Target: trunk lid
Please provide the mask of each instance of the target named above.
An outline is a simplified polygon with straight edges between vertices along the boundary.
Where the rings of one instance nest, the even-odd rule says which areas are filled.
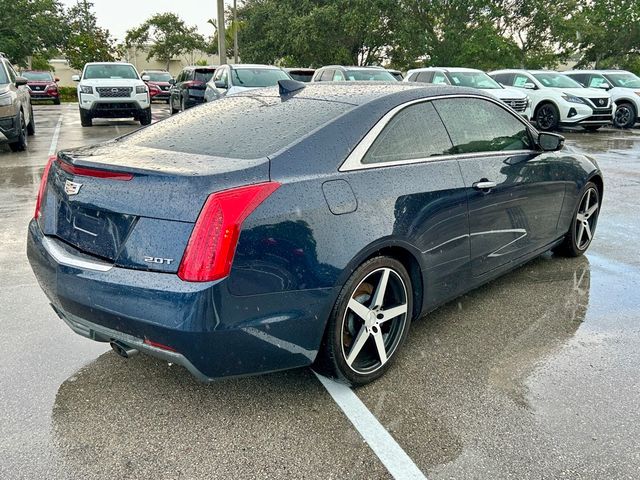
[[[188,241],[191,230],[207,197],[212,193],[243,185],[269,181],[269,159],[239,160],[126,145],[111,142],[107,144],[58,153],[58,161],[53,163],[50,171],[40,224],[45,234],[54,236],[80,251],[126,267],[175,272]]]

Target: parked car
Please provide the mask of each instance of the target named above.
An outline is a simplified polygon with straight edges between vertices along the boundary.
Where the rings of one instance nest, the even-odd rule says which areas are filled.
[[[390,69],[385,69],[398,81],[403,81],[404,77],[401,71],[400,70]]]
[[[574,71],[561,72],[576,81],[585,87],[592,88],[601,88],[607,90],[616,106],[613,122],[613,125],[618,128],[630,128],[640,121],[640,78],[634,74],[630,72],[622,70],[578,70]]]
[[[531,118],[530,101],[526,93],[513,88],[508,88],[501,85],[484,72],[480,70],[466,68],[450,67],[429,67],[409,70],[405,81],[468,87],[482,90],[493,95],[508,105],[527,119]]]
[[[325,66],[317,70],[312,78],[312,82],[343,81],[397,81],[393,75],[382,67],[366,67],[344,66],[334,65],[332,66]]]
[[[282,68],[273,66],[254,64],[235,64],[221,66],[214,76],[206,85],[205,98],[206,101],[214,101],[224,96],[233,95],[253,89],[269,87],[276,85],[279,80],[286,80],[291,78]]]
[[[204,96],[207,82],[212,78],[218,66],[187,66],[178,75],[175,80],[169,80],[172,85],[170,89],[170,107],[171,115],[205,102]]]
[[[173,78],[170,73],[165,70],[148,70],[141,73],[141,77],[149,77],[149,80],[145,82],[149,88],[149,90],[151,101],[164,101],[169,104],[171,81]]]
[[[284,68],[283,70],[294,80],[295,80],[307,83],[310,82],[316,69],[308,68]]]
[[[108,343],[124,357],[138,350],[184,366],[201,380],[273,371],[310,365],[355,386],[381,377],[402,346],[413,319],[551,249],[571,257],[585,253],[595,232],[603,191],[603,179],[594,159],[567,151],[561,152],[563,136],[539,131],[497,99],[478,90],[397,82],[374,85],[322,84],[282,80],[278,86],[224,98],[100,145],[61,151],[46,165],[28,235],[27,255],[38,280],[57,314],[79,335]]]
[[[148,87],[144,82],[148,77],[141,78],[133,65],[129,63],[111,62],[94,62],[85,64],[82,75],[73,75],[72,80],[78,82],[77,90],[81,123],[83,127],[90,127],[94,118],[123,118],[132,117],[139,121],[141,125],[149,125],[152,119]]]
[[[59,78],[53,76],[52,72],[44,71],[27,70],[22,72],[20,75],[28,80],[29,93],[30,93],[32,99],[39,100],[52,100],[55,105],[60,105],[60,99],[57,82],[59,81]]]
[[[4,54],[0,53],[0,144],[7,144],[13,152],[26,150],[28,143],[28,136],[35,134],[35,124],[29,91],[27,85],[27,79],[17,75],[14,68]]]
[[[556,129],[562,126],[581,127],[589,131],[595,131],[605,125],[611,125],[613,118],[613,103],[608,93],[600,89],[587,89],[568,77],[556,72],[541,70],[498,70],[488,74],[504,86],[517,88],[527,93],[531,101],[532,119],[540,130],[547,131]]]

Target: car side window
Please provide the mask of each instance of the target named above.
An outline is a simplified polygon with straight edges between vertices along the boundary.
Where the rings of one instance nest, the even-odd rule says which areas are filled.
[[[567,76],[576,81],[582,85],[582,86],[586,86],[589,82],[589,75],[585,74],[572,74]]]
[[[434,72],[433,77],[431,83],[436,84],[442,84],[446,85],[449,84],[443,72]]]
[[[411,105],[402,110],[392,118],[375,140],[363,158],[362,163],[367,164],[384,163],[405,160],[425,159],[431,157],[446,154],[451,150],[452,144],[445,128],[434,107],[431,102],[424,102]]]
[[[513,86],[513,80],[514,76],[513,74],[505,73],[501,73],[503,74],[498,74],[492,75],[492,78],[503,85],[508,86]]]
[[[605,78],[601,75],[592,75],[588,83],[588,87],[595,88],[600,88],[602,84],[608,83]]]
[[[343,73],[339,70],[336,70],[333,76],[332,80],[335,81],[345,81]]]
[[[5,66],[9,76],[10,82],[11,83],[15,83],[16,78],[16,74],[11,65],[7,62],[5,62]]]
[[[320,79],[322,81],[332,81],[334,73],[334,70],[332,69],[328,69],[323,71],[321,76]]]
[[[419,82],[430,83],[433,75],[433,72],[428,71],[430,72],[420,72],[417,77],[417,81]]]
[[[227,68],[223,68],[220,70],[222,70],[221,74],[219,78],[219,81],[223,82],[228,88],[229,84],[229,71]]]
[[[513,82],[513,86],[517,87],[524,88],[524,85],[529,83],[533,83],[531,79],[526,75],[522,74],[515,74],[514,77]]]
[[[528,150],[533,148],[533,143],[527,126],[515,116],[500,106],[488,100],[476,98],[448,98],[434,101],[434,105],[444,124],[453,144],[452,153],[459,154],[501,151]]]
[[[407,77],[407,81],[410,82],[414,82],[418,81],[417,79],[418,75],[417,73],[413,73]]]

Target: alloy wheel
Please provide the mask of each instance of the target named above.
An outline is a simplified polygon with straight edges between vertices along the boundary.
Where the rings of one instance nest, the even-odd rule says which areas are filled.
[[[369,374],[382,368],[392,357],[401,341],[407,323],[408,313],[407,288],[399,274],[391,268],[385,267],[370,272],[359,284],[352,294],[342,319],[341,338],[342,354],[349,368],[359,374]]]
[[[539,128],[545,130],[552,128],[555,122],[555,113],[552,107],[548,105],[542,107],[538,113],[536,120]]]
[[[592,240],[597,221],[599,206],[599,197],[596,188],[589,188],[585,193],[580,203],[576,217],[575,244],[579,250],[584,250],[588,247]]]
[[[632,116],[632,112],[630,108],[626,105],[622,105],[616,109],[614,120],[615,126],[621,128],[625,128],[629,125]]]

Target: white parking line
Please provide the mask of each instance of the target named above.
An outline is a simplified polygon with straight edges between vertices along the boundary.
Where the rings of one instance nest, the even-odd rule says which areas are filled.
[[[357,396],[349,387],[317,374],[317,377],[341,409],[389,472],[396,479],[415,479],[426,480],[426,476],[421,472],[412,460]]]
[[[61,114],[56,125],[52,138],[48,156],[53,156],[56,152],[57,145],[60,131],[63,118],[63,115]]]

